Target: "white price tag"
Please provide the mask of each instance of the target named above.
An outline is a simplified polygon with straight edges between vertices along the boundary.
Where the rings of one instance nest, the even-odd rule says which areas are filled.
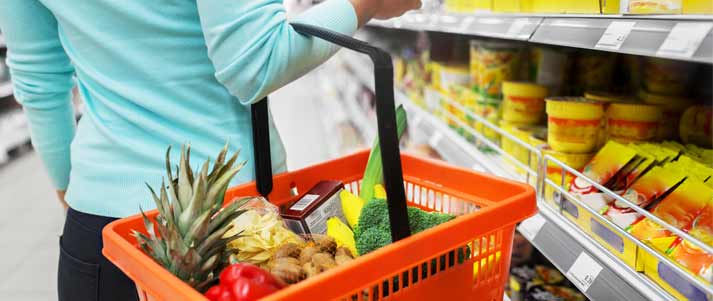
[[[545,218],[540,215],[541,214],[537,214],[525,220],[518,226],[518,230],[519,230],[521,234],[531,241],[535,239],[535,238],[546,222]]]
[[[574,282],[585,293],[592,284],[593,284],[599,274],[602,271],[603,267],[587,254],[583,252],[578,257],[567,272],[566,274],[567,278]]]
[[[637,22],[612,21],[607,28],[598,42],[595,46],[595,48],[604,49],[614,50],[618,50],[625,41],[628,36],[636,23]]]
[[[509,28],[505,35],[508,37],[514,38],[518,38],[523,30],[529,23],[527,18],[517,18],[519,19],[515,19]]]
[[[676,24],[658,50],[657,55],[662,56],[666,56],[686,58],[690,58],[697,51],[703,40],[713,27],[713,23],[691,22],[682,22]]]

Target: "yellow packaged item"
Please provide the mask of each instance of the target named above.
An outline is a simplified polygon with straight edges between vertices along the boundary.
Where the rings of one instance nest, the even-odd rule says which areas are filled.
[[[679,97],[654,94],[641,90],[638,95],[641,100],[648,104],[656,105],[660,107],[662,111],[662,115],[657,136],[660,139],[676,139],[678,136],[679,121],[684,111],[689,107],[693,105],[693,101],[691,99]]]
[[[622,197],[641,208],[645,208],[654,202],[659,200],[660,197],[671,192],[676,188],[678,184],[686,178],[686,174],[654,165],[652,169],[640,178],[621,194]],[[625,229],[641,217],[641,215],[624,202],[616,200],[608,205],[601,213],[608,218],[614,223],[623,229]]]
[[[510,80],[517,80],[519,75],[521,63],[521,48],[511,43],[501,42],[482,42],[480,46],[478,54],[479,63],[478,64],[480,72],[478,77],[480,93],[483,97],[499,99],[502,97],[502,82]]]
[[[713,1],[707,0],[683,0],[682,9],[682,14],[713,14]]]
[[[528,79],[540,85],[547,87],[550,95],[559,96],[564,92],[564,86],[566,85],[567,75],[573,62],[572,57],[573,51],[568,51],[560,49],[556,49],[547,47],[535,47],[530,50],[530,69]]]
[[[607,130],[608,138],[622,143],[650,141],[656,139],[662,114],[661,110],[658,106],[646,104],[628,103],[612,103],[607,110]]]
[[[474,92],[479,93],[480,89],[479,87],[480,81],[479,77],[480,73],[480,60],[479,56],[480,50],[480,45],[481,41],[477,40],[470,40],[470,56],[469,60],[470,76],[470,80],[471,86]]]
[[[584,95],[585,98],[594,101],[599,102],[603,104],[604,110],[606,112],[610,104],[614,103],[623,102],[634,102],[633,97],[628,95],[605,92],[595,91],[587,91]],[[601,121],[600,128],[597,145],[600,147],[606,143],[607,139],[607,118],[606,113]]]
[[[523,143],[527,143],[530,136],[534,133],[540,131],[545,130],[544,126],[531,126],[514,124],[501,120],[500,123],[500,127],[506,132],[510,134]],[[511,155],[518,161],[524,165],[529,167],[530,150],[511,139],[502,136],[501,141],[501,146],[504,152]],[[525,175],[526,171],[514,164],[518,173]]]
[[[493,12],[512,13],[523,13],[532,12],[532,8],[533,0],[493,0]]]
[[[682,0],[628,0],[627,12],[630,14],[681,14],[681,4]]]
[[[476,101],[476,109],[475,113],[482,117],[493,125],[497,125],[500,119],[500,110],[501,100],[499,99],[488,98],[481,95],[479,95]],[[498,143],[500,139],[500,135],[496,132],[488,127],[487,127],[481,123],[476,123],[476,131],[483,134],[486,138],[496,143]]]
[[[601,120],[604,114],[603,105],[600,103],[587,100],[583,98],[574,98],[559,97],[546,99],[546,110],[548,117],[548,143],[555,151],[570,153],[589,153],[595,151],[597,144]]]
[[[679,126],[679,132],[681,140],[685,143],[695,144],[702,147],[709,148],[713,147],[713,106],[691,106],[682,115]]]
[[[643,62],[643,85],[646,91],[657,94],[677,96],[678,95],[685,95],[690,86],[690,84],[696,69],[696,64],[657,58],[645,58]]]
[[[592,159],[584,168],[582,172],[584,176],[599,184],[603,185],[611,179],[627,164],[636,157],[636,151],[626,146],[610,140]],[[599,190],[584,179],[574,178],[569,191],[581,195],[593,193]]]
[[[580,93],[587,91],[604,91],[609,90],[614,76],[614,72],[616,61],[616,54],[607,52],[589,51],[583,51],[578,54],[576,61],[576,83],[581,91],[575,91]]]
[[[528,125],[538,124],[543,118],[545,110],[545,104],[544,99],[547,95],[547,87],[529,83],[506,81],[503,85],[502,119],[507,122]]]
[[[544,146],[541,150],[543,155],[548,155],[560,161],[570,167],[577,170],[582,170],[591,160],[594,157],[595,153],[575,154],[554,151],[548,146]],[[547,178],[548,178],[566,191],[568,191],[571,183],[574,178],[574,175],[566,171],[563,172],[563,168],[557,164],[551,161],[548,161],[546,171]],[[549,185],[545,185],[545,199],[549,201],[553,200],[554,189]]]

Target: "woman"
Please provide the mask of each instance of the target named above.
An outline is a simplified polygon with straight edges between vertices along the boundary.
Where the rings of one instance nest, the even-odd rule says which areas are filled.
[[[46,167],[62,201],[66,200],[69,207],[60,247],[58,290],[60,301],[109,300],[134,300],[138,297],[131,281],[101,255],[101,228],[112,220],[137,213],[139,208],[154,208],[143,183],[159,186],[163,172],[163,153],[168,145],[178,146],[191,141],[195,163],[218,153],[226,141],[231,141],[231,152],[242,148],[243,160],[252,161],[249,105],[320,64],[338,49],[329,43],[297,34],[286,21],[284,9],[280,0],[161,0],[139,1],[2,0],[0,4],[0,26],[7,41],[9,66],[14,84],[15,97],[23,106],[29,121],[32,140]],[[373,17],[388,18],[420,6],[420,0],[329,0],[304,13],[294,20],[350,34]],[[277,172],[285,170],[285,152],[278,136],[271,125],[272,167]],[[70,97],[75,84],[86,105],[85,115],[76,127]],[[242,182],[253,180],[253,167],[247,166],[235,180]]]

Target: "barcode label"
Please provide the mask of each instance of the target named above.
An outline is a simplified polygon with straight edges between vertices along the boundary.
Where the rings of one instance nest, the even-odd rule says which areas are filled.
[[[311,194],[307,194],[297,202],[293,205],[291,206],[290,210],[302,211],[308,207],[314,201],[319,198],[319,195]]]

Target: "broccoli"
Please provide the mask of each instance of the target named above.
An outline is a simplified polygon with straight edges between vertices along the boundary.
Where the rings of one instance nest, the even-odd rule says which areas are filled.
[[[388,206],[386,200],[374,199],[364,205],[360,214],[358,223],[355,228],[354,234],[356,242],[356,248],[360,255],[366,254],[384,246],[392,242],[390,228],[388,213]],[[415,207],[408,207],[407,212],[409,220],[409,226],[412,234],[418,233],[425,230],[446,222],[452,220],[455,216],[448,214],[433,212],[426,212]]]

